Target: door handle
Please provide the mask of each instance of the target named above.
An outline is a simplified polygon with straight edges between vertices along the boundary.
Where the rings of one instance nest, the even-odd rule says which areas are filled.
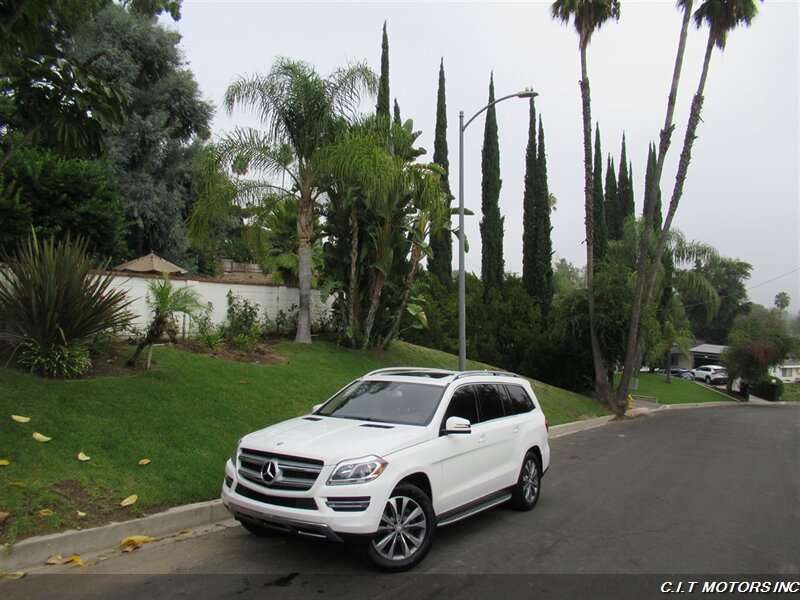
[[[478,441],[478,443],[484,443],[486,440],[487,439],[485,433],[483,436],[482,434]]]
[[[513,433],[515,434],[519,432],[519,426],[517,426],[512,430],[512,434]]]

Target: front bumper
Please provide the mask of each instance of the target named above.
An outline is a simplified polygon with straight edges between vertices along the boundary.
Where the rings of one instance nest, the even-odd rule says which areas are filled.
[[[346,486],[329,486],[324,483],[329,475],[325,469],[311,489],[301,493],[261,489],[239,478],[230,459],[226,464],[221,496],[224,505],[235,518],[286,532],[338,541],[349,535],[372,535],[377,530],[383,510],[391,489],[384,489],[392,484],[388,478],[381,477],[365,484]]]

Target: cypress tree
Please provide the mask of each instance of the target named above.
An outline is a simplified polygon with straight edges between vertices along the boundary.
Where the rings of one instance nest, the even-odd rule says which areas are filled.
[[[395,97],[393,111],[394,109],[394,116],[393,116],[395,124],[400,125],[402,124],[399,104],[396,98]]]
[[[437,105],[433,161],[444,169],[444,174],[440,179],[442,189],[447,199],[447,213],[446,230],[432,233],[430,244],[433,256],[428,262],[430,272],[436,275],[444,285],[449,286],[452,282],[452,239],[449,212],[452,195],[451,194],[448,175],[449,169],[448,148],[446,135],[447,131],[446,97],[445,90],[445,75],[442,58],[440,65],[437,98]]]
[[[627,217],[634,214],[635,210],[633,203],[633,190],[631,180],[631,174],[629,168],[629,162],[627,158],[625,134],[623,132],[620,165],[620,169],[617,190],[616,213],[617,211],[617,226],[621,238],[624,222]]]
[[[389,69],[389,53],[387,29],[387,22],[385,21],[383,26],[381,60],[381,67],[376,109],[376,115],[385,117],[387,121],[390,117]]]
[[[607,240],[617,240],[621,238],[621,228],[617,227],[619,222],[617,204],[618,204],[617,181],[613,159],[609,154],[605,183],[604,205],[607,236]]]
[[[536,222],[536,266],[535,275],[536,296],[542,308],[543,314],[547,314],[554,294],[552,259],[553,252],[552,247],[551,233],[552,229],[550,216],[551,212],[549,191],[547,179],[547,169],[544,132],[540,115],[538,137],[536,191],[535,206],[534,210]]]
[[[537,250],[536,246],[537,238],[536,233],[535,206],[537,177],[539,176],[537,160],[536,117],[534,98],[529,99],[529,123],[528,140],[526,151],[523,204],[522,283],[527,293],[532,296],[536,296],[536,260]]]
[[[653,185],[656,185],[655,178],[655,170],[657,161],[657,157],[655,144],[650,144],[648,156],[645,185],[645,203],[650,196],[650,191]],[[662,213],[662,207],[660,186],[656,193],[656,205],[654,211],[653,227],[655,232],[658,233],[661,231],[663,218]]]
[[[593,182],[594,207],[593,216],[594,243],[593,245],[595,272],[605,254],[607,241],[607,230],[606,226],[602,172],[602,158],[599,128],[599,122],[596,127],[594,157]]]
[[[480,224],[482,247],[482,279],[485,290],[501,287],[504,275],[503,244],[503,221],[499,207],[499,196],[502,183],[500,175],[499,142],[495,106],[487,108],[482,155],[482,191],[481,204],[483,217]],[[492,73],[490,80],[488,104],[495,102],[494,82]]]

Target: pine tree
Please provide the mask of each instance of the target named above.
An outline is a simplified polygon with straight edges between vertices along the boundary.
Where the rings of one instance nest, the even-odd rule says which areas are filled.
[[[503,244],[503,219],[500,214],[499,199],[501,186],[498,132],[495,107],[491,106],[487,109],[482,154],[482,199],[481,204],[483,217],[480,224],[482,247],[482,279],[486,291],[501,287],[504,275]],[[489,105],[495,101],[494,83],[491,75],[489,90]]]
[[[540,115],[538,135],[536,191],[534,211],[536,223],[536,265],[535,276],[536,296],[542,309],[543,314],[547,314],[554,294],[552,259],[553,255],[551,233],[552,229],[550,216],[551,212],[549,191],[547,179],[547,168],[544,133],[541,116]]]
[[[537,176],[539,176],[537,160],[536,117],[534,98],[529,99],[529,125],[528,140],[526,151],[523,204],[522,284],[530,296],[536,296],[536,272],[537,239],[536,232],[535,207]]]
[[[604,213],[606,224],[607,240],[619,240],[622,234],[621,230],[618,226],[619,221],[618,216],[618,199],[617,180],[613,158],[609,154],[605,181],[604,208]]]
[[[599,128],[599,122],[596,127],[594,156],[593,185],[594,205],[593,216],[594,245],[593,245],[595,272],[604,256],[608,237],[605,216],[605,205],[603,189],[602,168],[602,158]]]
[[[444,169],[444,174],[440,179],[443,191],[447,197],[448,215],[449,213],[451,194],[448,176],[449,170],[448,148],[446,135],[447,131],[446,97],[445,90],[445,74],[442,60],[440,64],[438,88],[433,161]],[[447,216],[446,230],[432,233],[430,244],[433,256],[428,262],[430,272],[435,274],[444,285],[449,286],[452,282],[452,240],[450,220]]]
[[[387,29],[387,22],[385,21],[383,27],[381,50],[381,67],[376,110],[376,115],[385,117],[387,121],[390,117],[390,103],[389,80],[389,53]]]

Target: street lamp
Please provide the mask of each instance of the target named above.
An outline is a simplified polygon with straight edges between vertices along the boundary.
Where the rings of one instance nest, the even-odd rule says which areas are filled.
[[[502,101],[512,98],[533,98],[539,94],[531,90],[526,90],[499,98],[479,110],[464,124],[464,112],[460,110],[459,117],[459,273],[458,286],[459,312],[458,316],[459,322],[459,370],[466,371],[466,320],[465,297],[465,277],[464,198],[463,190],[464,186],[464,158],[463,147],[464,131],[476,117],[486,110]]]

